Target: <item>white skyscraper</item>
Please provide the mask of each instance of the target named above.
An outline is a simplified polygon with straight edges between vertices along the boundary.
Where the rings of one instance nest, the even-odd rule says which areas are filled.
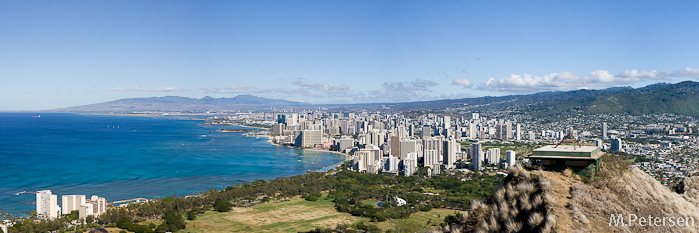
[[[81,219],[85,219],[87,216],[92,215],[94,216],[94,205],[90,203],[86,203],[79,206],[79,218]]]
[[[451,169],[455,168],[456,156],[457,149],[458,150],[459,150],[458,146],[459,146],[457,142],[452,138],[451,138],[443,142],[443,162],[446,166],[446,168]]]
[[[506,159],[508,166],[513,166],[515,165],[516,157],[515,151],[509,150],[507,150],[506,153]]]
[[[69,214],[73,211],[78,210],[80,209],[80,205],[85,204],[86,199],[86,195],[62,195],[62,214]]]
[[[355,151],[354,158],[352,164],[354,171],[361,172],[362,172],[366,171],[366,160],[368,156],[369,153],[366,151],[357,151],[356,153]]]
[[[397,172],[398,170],[398,159],[397,157],[389,156],[385,161],[385,168],[384,166],[385,171],[392,172]]]
[[[412,158],[410,155],[411,158],[408,158],[403,160],[403,164],[404,176],[409,176],[413,174],[414,174],[417,169],[417,162],[416,158]],[[411,154],[416,154],[413,152],[411,152]]]
[[[476,139],[477,137],[477,131],[476,124],[474,123],[469,123],[468,130],[468,138],[471,139]]]
[[[521,134],[522,134],[521,130],[521,126],[518,122],[516,125],[515,135],[516,133],[516,140],[519,141],[521,140]]]
[[[36,192],[36,209],[37,215],[41,218],[57,218],[60,212],[60,208],[57,204],[57,195],[52,194],[51,190],[42,190]]]
[[[487,156],[488,163],[493,165],[497,165],[500,161],[500,148],[490,148],[492,149],[488,149]]]
[[[431,165],[438,164],[440,164],[439,157],[440,159],[441,155],[437,150],[425,150],[424,153],[424,166],[427,167]]]
[[[102,197],[99,197],[95,195],[93,195],[92,194],[91,199],[93,202],[96,202],[98,209],[95,210],[96,215],[99,215],[106,212],[107,204],[106,198]]]
[[[450,129],[451,127],[451,120],[450,116],[444,116],[443,119],[443,128],[446,129]]]

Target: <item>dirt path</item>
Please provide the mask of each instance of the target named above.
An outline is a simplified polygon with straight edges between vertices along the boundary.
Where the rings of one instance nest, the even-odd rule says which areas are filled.
[[[614,228],[610,227],[606,221],[604,220],[588,218],[590,224],[585,224],[573,219],[573,211],[566,207],[572,197],[570,192],[571,186],[575,183],[580,183],[582,182],[575,179],[563,176],[561,173],[544,171],[544,176],[550,180],[550,186],[554,200],[553,201],[553,214],[558,216],[556,227],[554,228],[554,232],[617,232]]]

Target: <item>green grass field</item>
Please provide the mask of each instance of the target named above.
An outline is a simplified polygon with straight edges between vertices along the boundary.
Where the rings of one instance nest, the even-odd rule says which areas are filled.
[[[369,222],[368,218],[352,216],[348,213],[342,213],[335,210],[333,201],[327,198],[325,193],[318,201],[312,202],[297,197],[285,202],[275,202],[262,204],[246,208],[234,208],[229,212],[225,213],[210,211],[200,215],[193,221],[187,221],[187,228],[179,232],[293,232],[313,230],[317,227],[333,228],[340,224],[351,224],[363,221],[368,225],[375,225],[384,230],[393,228],[394,220],[383,222]],[[429,221],[438,224],[446,216],[454,213],[454,210],[440,209],[434,209],[428,212],[421,212],[413,214],[409,219],[425,224]],[[365,200],[365,203],[374,204],[379,200]]]

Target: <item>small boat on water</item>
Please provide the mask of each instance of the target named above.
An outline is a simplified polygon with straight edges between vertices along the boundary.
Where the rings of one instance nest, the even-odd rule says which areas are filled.
[[[41,118],[41,115],[37,115],[35,116],[31,116],[34,118]]]
[[[15,194],[17,197],[18,195],[26,193],[26,191],[22,191]]]

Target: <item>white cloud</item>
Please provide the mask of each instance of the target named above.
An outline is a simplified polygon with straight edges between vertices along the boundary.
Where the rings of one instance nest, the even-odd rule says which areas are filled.
[[[453,80],[452,85],[458,85],[463,87],[464,88],[471,88],[472,86],[472,82],[470,80],[466,79],[458,79],[458,78]]]
[[[618,75],[620,77],[633,78],[640,79],[655,79],[660,80],[665,79],[668,75],[664,72],[660,72],[656,70],[648,71],[639,71],[635,69],[631,70],[626,70]]]
[[[593,89],[606,88],[621,85],[628,85],[636,82],[648,80],[665,80],[671,77],[692,77],[699,78],[699,70],[687,67],[684,71],[664,72],[655,70],[647,71],[640,71],[635,69],[623,71],[617,75],[612,75],[608,70],[598,70],[592,71],[587,75],[576,75],[570,72],[553,73],[542,76],[537,76],[526,74],[521,75],[515,74],[500,79],[490,78],[484,83],[477,87],[482,90],[521,93],[532,93],[544,91],[561,91],[579,89]]]
[[[465,88],[471,88],[472,86],[472,82],[468,79],[458,79],[458,78],[453,80],[452,85],[456,85],[463,86]]]
[[[687,66],[684,70],[672,72],[669,72],[668,75],[672,77],[682,77],[699,78],[699,69],[695,69],[688,67]]]
[[[147,92],[176,92],[183,91],[182,89],[174,87],[167,87],[159,88],[155,89],[138,87],[125,89],[120,87],[118,87],[110,89],[110,91],[119,91],[124,92],[128,91]]]

